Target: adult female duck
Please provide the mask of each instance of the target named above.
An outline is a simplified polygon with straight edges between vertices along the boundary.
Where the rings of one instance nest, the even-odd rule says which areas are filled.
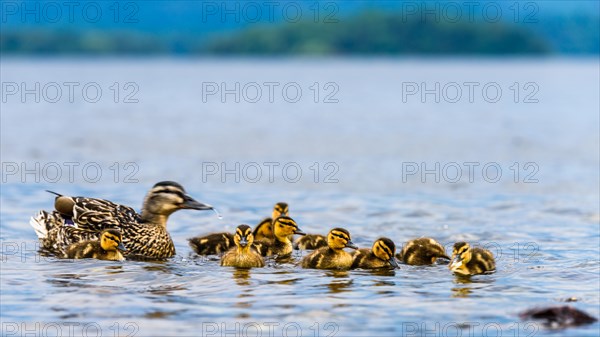
[[[212,206],[198,202],[188,195],[180,184],[170,181],[156,183],[147,194],[143,204],[141,213],[137,213],[132,207],[116,204],[107,200],[85,197],[71,197],[58,194],[55,200],[55,211],[40,211],[30,222],[40,240],[42,249],[58,256],[64,256],[68,247],[74,243],[90,240],[97,240],[103,229],[110,228],[119,229],[123,235],[123,243],[127,250],[127,258],[135,257],[161,259],[175,256],[175,247],[166,227],[168,218],[172,213],[181,209],[212,210]]]

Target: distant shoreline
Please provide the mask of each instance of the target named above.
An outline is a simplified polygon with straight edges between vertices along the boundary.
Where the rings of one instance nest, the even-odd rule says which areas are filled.
[[[600,51],[598,44],[598,33],[587,30],[585,26],[599,20],[588,18],[585,24],[573,24],[575,31],[547,34],[539,31],[542,25],[534,26],[502,22],[495,23],[432,21],[421,22],[418,18],[407,22],[397,13],[365,12],[334,24],[306,22],[250,25],[245,28],[212,32],[159,34],[141,30],[111,29],[100,30],[47,27],[4,27],[0,35],[0,51],[2,56],[17,55],[144,56],[251,56],[262,57],[301,56],[386,57],[471,56],[475,57],[541,55],[557,54],[566,55],[598,55]],[[549,33],[560,29],[562,22],[555,22],[545,28]],[[549,35],[559,39],[573,39],[565,42],[552,40]]]

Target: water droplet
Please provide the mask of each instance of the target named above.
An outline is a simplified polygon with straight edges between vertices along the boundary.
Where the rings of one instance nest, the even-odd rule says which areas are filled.
[[[215,208],[211,209],[214,211],[217,216],[218,216],[219,220],[222,220],[223,218],[223,217]]]

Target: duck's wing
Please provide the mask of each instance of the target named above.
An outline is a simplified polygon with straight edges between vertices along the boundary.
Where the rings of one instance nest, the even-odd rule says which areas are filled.
[[[31,218],[30,224],[35,230],[41,244],[40,248],[42,252],[54,254],[59,257],[66,257],[66,251],[71,244],[89,240],[98,240],[99,231],[92,231],[75,227],[70,220],[66,219],[57,211],[50,212],[40,211],[37,215]]]
[[[43,210],[30,219],[30,224],[34,229],[41,243],[41,248],[58,256],[64,255],[65,251],[69,245],[86,240],[96,240],[100,231],[106,228],[117,228],[125,230],[132,224],[139,222],[139,215],[130,207],[117,204],[106,200],[86,197],[70,197],[59,195],[55,202],[55,210],[49,212]]]
[[[139,214],[131,207],[117,204],[107,200],[101,199],[82,197],[74,197],[73,212],[72,222],[76,228],[94,231],[100,231],[105,228],[121,228],[126,224],[139,222],[140,218]]]

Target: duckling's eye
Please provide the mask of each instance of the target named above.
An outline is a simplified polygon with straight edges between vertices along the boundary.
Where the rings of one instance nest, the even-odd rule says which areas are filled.
[[[333,233],[332,235],[341,239],[346,240],[348,239],[343,236],[338,234]]]
[[[117,238],[110,236],[105,236],[105,238],[115,242],[118,243],[121,241]]]

